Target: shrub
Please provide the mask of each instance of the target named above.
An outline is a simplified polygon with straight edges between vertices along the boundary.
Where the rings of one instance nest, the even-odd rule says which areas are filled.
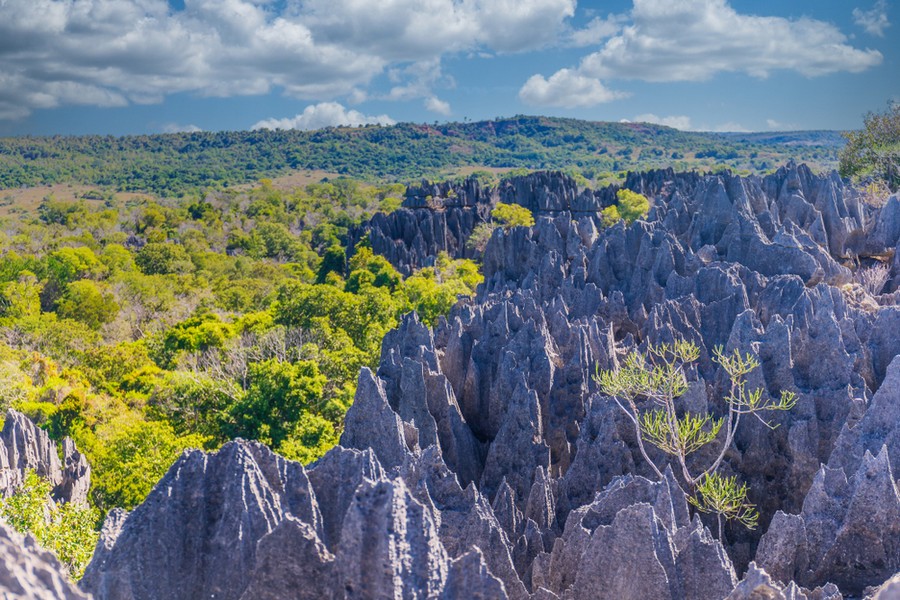
[[[760,365],[754,356],[737,351],[727,355],[720,347],[715,350],[713,360],[721,366],[730,378],[730,389],[725,398],[726,416],[721,418],[679,410],[675,401],[689,389],[684,368],[699,359],[699,349],[695,344],[678,340],[673,344],[648,345],[647,353],[632,352],[619,369],[600,372],[595,377],[603,393],[611,397],[633,425],[640,453],[658,477],[663,478],[662,465],[655,462],[646,451],[645,442],[657,447],[674,462],[675,471],[686,486],[691,503],[700,510],[717,514],[720,541],[722,537],[722,519],[735,520],[751,528],[755,527],[758,516],[754,506],[747,501],[747,486],[738,484],[735,477],[722,477],[717,472],[727,452],[731,447],[742,416],[754,416],[771,429],[776,426],[762,418],[762,412],[790,410],[796,402],[795,394],[783,391],[778,402],[763,397],[763,389],[747,390],[746,376]],[[689,456],[720,438],[720,433],[725,434],[715,458],[702,471],[692,470],[694,463],[688,464]]]
[[[839,153],[839,171],[841,176],[863,181],[882,181],[893,192],[900,189],[900,103],[892,102],[884,113],[869,112],[864,118],[863,130],[844,133],[848,143]]]
[[[97,518],[96,512],[90,508],[68,503],[57,505],[50,499],[51,483],[28,470],[21,486],[8,498],[0,500],[0,514],[7,523],[22,534],[32,534],[41,546],[55,554],[73,579],[79,579],[91,558],[99,535],[94,528]]]

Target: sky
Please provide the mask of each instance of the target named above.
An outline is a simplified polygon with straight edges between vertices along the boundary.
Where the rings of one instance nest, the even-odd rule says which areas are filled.
[[[602,121],[648,121],[687,130],[758,131],[859,128],[866,111],[880,111],[900,98],[900,11],[893,0],[23,0],[0,0],[0,135],[132,134],[279,128],[313,129],[333,125],[361,125],[370,123],[472,121],[523,114],[557,116]]]

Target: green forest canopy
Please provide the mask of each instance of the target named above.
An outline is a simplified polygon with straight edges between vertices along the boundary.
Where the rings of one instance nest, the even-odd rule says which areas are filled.
[[[73,182],[121,191],[153,192],[164,196],[249,183],[299,170],[320,170],[372,181],[406,181],[442,176],[464,167],[548,169],[571,169],[591,179],[602,179],[610,173],[671,166],[677,170],[728,168],[749,173],[765,173],[792,158],[820,168],[834,168],[843,139],[836,131],[732,134],[684,131],[645,123],[607,123],[558,118],[521,116],[474,123],[420,124],[405,123],[392,126],[340,127],[309,131],[292,130],[228,132],[203,132],[134,136],[25,137],[0,139],[0,189]]]

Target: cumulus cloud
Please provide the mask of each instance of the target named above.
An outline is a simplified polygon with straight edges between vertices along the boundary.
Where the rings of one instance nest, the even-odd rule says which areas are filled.
[[[646,113],[634,117],[633,121],[657,124],[666,126],[681,130],[687,131],[692,130],[691,118],[687,116],[673,116],[661,117],[651,113]]]
[[[635,0],[629,20],[616,35],[607,39],[599,50],[584,57],[577,68],[562,69],[549,79],[592,81],[598,86],[603,82],[615,79],[635,79],[652,82],[703,81],[723,72],[741,72],[756,77],[765,77],[775,70],[791,70],[810,77],[837,72],[860,72],[881,63],[883,56],[876,50],[857,48],[849,44],[846,36],[832,24],[808,18],[794,19],[740,14],[726,0]],[[529,90],[548,81],[536,75],[527,81],[520,94],[536,98]],[[564,91],[546,96],[556,105],[575,102],[563,99]],[[605,101],[600,93],[598,102]]]
[[[864,29],[868,33],[880,37],[884,37],[884,30],[890,26],[887,14],[887,4],[886,0],[878,0],[871,10],[863,10],[859,8],[855,8],[852,12],[853,17],[856,24]]]
[[[1,0],[0,5],[0,118],[24,117],[35,109],[77,104],[108,106],[160,102],[166,95],[182,92],[211,96],[258,95],[278,90],[295,97],[317,100],[364,97],[370,82],[391,67],[439,60],[448,53],[466,51],[515,52],[542,47],[558,39],[575,10],[575,0],[394,0],[376,3],[365,0],[315,0],[279,3],[250,0],[185,0],[183,10],[172,9],[166,0]],[[419,93],[421,99],[435,94]]]
[[[624,23],[628,18],[624,15],[610,15],[605,19],[597,17],[591,20],[584,28],[576,30],[571,33],[571,45],[578,47],[588,46],[598,44],[604,40],[620,32]]]
[[[432,112],[440,114],[448,117],[452,112],[449,103],[433,96],[426,98],[425,103],[426,109]]]
[[[412,60],[438,56],[447,51],[469,50],[481,47],[500,52],[515,52],[538,48],[554,42],[564,29],[564,20],[574,15],[576,0],[398,0],[375,2],[368,0],[307,0],[298,12],[323,40],[395,60]]]
[[[396,122],[387,115],[367,116],[356,110],[348,110],[339,103],[331,102],[324,102],[306,107],[303,112],[291,118],[275,119],[269,119],[258,122],[252,126],[252,129],[288,129],[311,130],[332,126],[360,126],[370,124],[392,125]]]
[[[567,108],[588,107],[626,97],[627,94],[607,89],[600,80],[585,76],[574,70],[562,69],[547,79],[540,75],[535,75],[530,78],[519,91],[519,98],[527,104],[538,106],[550,106]]]

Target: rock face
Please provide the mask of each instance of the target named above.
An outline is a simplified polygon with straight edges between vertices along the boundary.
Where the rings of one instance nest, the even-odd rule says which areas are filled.
[[[0,521],[0,597],[27,600],[88,600],[89,596],[81,592],[70,582],[56,558],[50,553],[39,548],[31,537],[23,537]]]
[[[818,176],[793,163],[765,178],[654,172],[629,176],[624,185],[651,198],[653,206],[646,220],[601,230],[594,212],[614,200],[615,189],[586,193],[560,175],[536,174],[487,191],[473,183],[410,190],[405,210],[369,223],[372,247],[406,270],[427,263],[439,249],[460,253],[465,228],[497,200],[518,202],[537,212],[536,226],[495,233],[484,255],[485,282],[474,299],[461,302],[432,331],[411,314],[384,339],[378,370],[363,369],[339,446],[308,468],[282,460],[259,445],[234,442],[212,456],[197,452],[183,456],[145,502],[120,523],[111,523],[82,584],[99,598],[207,597],[440,598],[484,597],[509,598],[838,598],[884,582],[900,569],[900,502],[893,474],[897,468],[896,411],[900,381],[900,307],[889,293],[862,307],[844,292],[858,258],[886,255],[896,247],[892,202],[880,210],[861,203],[836,175]],[[711,359],[714,347],[754,352],[762,363],[747,382],[768,398],[789,390],[799,397],[793,411],[772,415],[774,430],[752,420],[743,422],[722,469],[745,480],[761,514],[759,531],[726,524],[724,547],[698,515],[692,517],[679,482],[670,473],[659,482],[643,461],[628,423],[593,380],[594,370],[614,368],[629,350],[677,338],[692,340],[701,350],[683,406],[721,415],[727,379]]]
[[[79,452],[71,439],[67,438],[63,441],[62,460],[60,460],[56,445],[45,432],[22,414],[11,409],[6,412],[3,428],[0,432],[0,496],[10,496],[22,482],[27,471],[32,470],[42,477],[48,479],[53,487],[52,496],[58,501],[86,504],[90,483],[90,468],[85,457]]]

